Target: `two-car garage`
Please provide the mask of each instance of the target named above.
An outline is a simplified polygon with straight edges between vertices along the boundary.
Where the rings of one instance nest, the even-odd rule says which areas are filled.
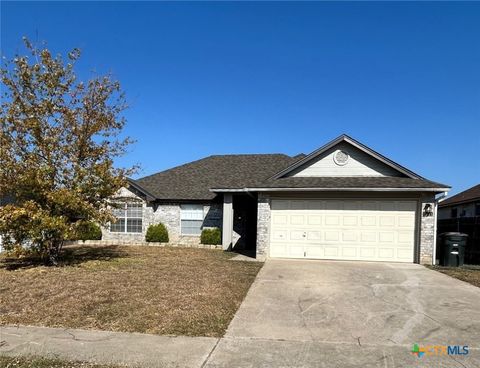
[[[413,263],[415,251],[415,237],[417,201],[413,200],[367,199],[272,199],[271,204],[270,248],[270,258],[297,258],[349,260],[406,262]]]

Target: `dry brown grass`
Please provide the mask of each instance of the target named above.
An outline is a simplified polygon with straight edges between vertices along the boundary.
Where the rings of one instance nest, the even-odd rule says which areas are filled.
[[[88,362],[74,361],[70,361],[59,359],[40,357],[29,356],[27,357],[14,357],[0,356],[0,368],[124,368],[127,366],[121,365],[101,364],[97,364]]]
[[[441,272],[450,276],[469,283],[475,286],[480,287],[480,266],[470,265],[465,265],[461,267],[450,267],[434,266],[428,267],[434,270]]]
[[[261,266],[261,263],[229,261],[231,254],[216,250],[193,249],[189,248],[125,247],[79,247],[66,250],[62,267],[36,266],[26,260],[20,263],[5,259],[0,261],[0,324],[14,324],[108,330],[160,334],[200,336],[222,336],[238,308]]]

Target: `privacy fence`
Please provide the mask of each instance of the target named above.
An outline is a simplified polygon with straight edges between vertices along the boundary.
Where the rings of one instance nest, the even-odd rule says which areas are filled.
[[[448,232],[457,232],[464,233],[468,235],[465,257],[465,263],[470,264],[480,264],[480,215],[475,217],[462,217],[454,219],[446,219],[438,221],[437,234]]]

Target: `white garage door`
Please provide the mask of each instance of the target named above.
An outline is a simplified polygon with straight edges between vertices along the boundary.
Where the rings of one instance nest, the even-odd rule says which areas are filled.
[[[272,200],[270,247],[270,257],[328,259],[380,261],[407,262],[414,262],[415,225],[416,201],[370,200],[279,200]]]

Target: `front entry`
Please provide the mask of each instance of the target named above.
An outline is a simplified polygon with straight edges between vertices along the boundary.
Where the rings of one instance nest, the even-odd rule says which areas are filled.
[[[372,199],[326,200],[314,199],[304,200],[282,199],[273,199],[271,205],[270,258],[301,258],[351,260],[405,262],[414,262],[415,224],[417,202],[412,200],[379,200]]]

